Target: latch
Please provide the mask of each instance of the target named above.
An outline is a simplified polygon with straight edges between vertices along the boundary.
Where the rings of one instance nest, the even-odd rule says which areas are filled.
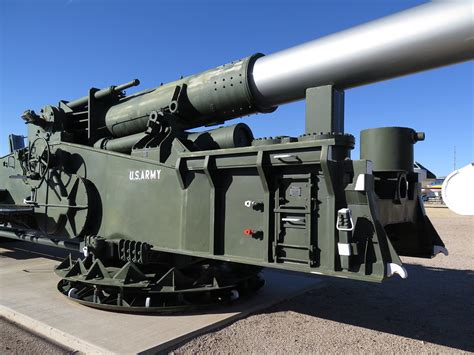
[[[348,208],[343,208],[339,210],[338,211],[336,226],[337,230],[342,231],[352,231],[354,228],[354,224],[353,222],[351,210]]]
[[[254,201],[250,200],[246,200],[244,203],[244,206],[248,208],[252,208],[254,210],[259,211],[263,211],[263,206],[264,206],[263,202]]]
[[[340,257],[341,266],[344,270],[348,270],[350,266],[350,256],[358,254],[357,243],[350,243],[351,239],[352,232],[354,229],[354,224],[351,210],[348,208],[343,208],[338,211],[337,216],[336,227],[339,232],[339,241],[337,245],[338,249],[338,253]]]

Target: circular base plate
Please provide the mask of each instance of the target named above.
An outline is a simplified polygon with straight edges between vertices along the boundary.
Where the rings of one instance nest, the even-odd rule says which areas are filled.
[[[131,313],[155,313],[192,311],[213,308],[220,305],[227,305],[232,302],[251,296],[264,285],[264,281],[259,275],[260,268],[243,265],[205,260],[182,268],[169,267],[167,271],[163,272],[163,265],[157,265],[155,274],[153,265],[142,266],[133,264],[133,272],[135,280],[113,276],[124,274],[123,270],[131,270],[130,262],[121,268],[113,267],[99,267],[103,270],[99,273],[93,270],[98,270],[97,261],[82,273],[66,276],[58,283],[58,290],[70,299],[84,305],[104,310]],[[68,270],[73,270],[74,264]],[[81,261],[82,265],[88,264]],[[143,272],[140,277],[141,268]]]

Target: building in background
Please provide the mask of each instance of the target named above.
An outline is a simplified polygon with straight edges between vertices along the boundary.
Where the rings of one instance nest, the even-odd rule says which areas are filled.
[[[429,170],[420,163],[415,161],[414,166],[414,170],[419,174],[422,185],[422,199],[427,202],[443,203],[442,198],[441,190],[443,182],[445,178],[443,177],[437,178],[436,175]]]

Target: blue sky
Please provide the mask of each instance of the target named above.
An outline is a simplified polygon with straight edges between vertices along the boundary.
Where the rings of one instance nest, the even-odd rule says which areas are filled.
[[[27,134],[20,116],[25,109],[38,109],[47,104],[56,104],[60,99],[69,100],[85,95],[89,87],[104,87],[138,78],[142,81],[140,89],[148,88],[208,69],[257,52],[270,53],[424,3],[424,1],[336,0],[328,1],[244,1],[154,1],[0,0],[0,156],[8,152],[7,137],[8,133]],[[355,135],[358,140],[361,129],[385,126],[407,126],[426,133],[426,141],[416,144],[416,158],[438,175],[447,175],[453,168],[453,150],[456,145],[457,168],[474,161],[474,103],[474,66],[473,61],[357,88],[346,91],[346,131]],[[285,135],[298,135],[304,132],[304,101],[282,106],[275,113],[238,119],[250,125],[256,136]],[[360,153],[356,147],[352,157],[357,159]]]

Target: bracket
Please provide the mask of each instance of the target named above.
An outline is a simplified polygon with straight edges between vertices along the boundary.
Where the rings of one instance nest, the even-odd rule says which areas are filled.
[[[306,124],[305,133],[311,133],[320,132],[325,133],[329,133],[333,132],[338,133],[344,133],[344,91],[335,89],[332,84],[324,86],[309,88],[306,91]]]

